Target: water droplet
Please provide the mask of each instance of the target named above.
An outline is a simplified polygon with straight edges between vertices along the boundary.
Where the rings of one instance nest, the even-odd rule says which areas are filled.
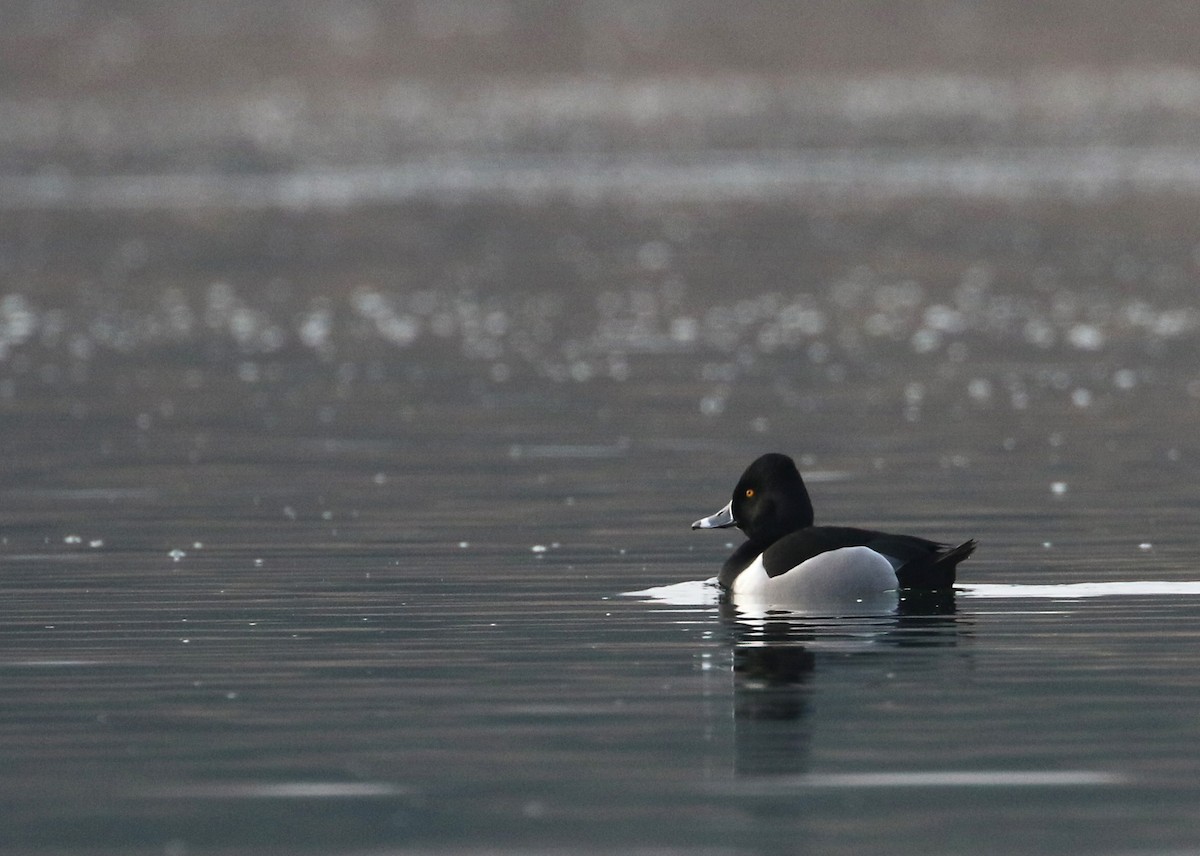
[[[695,318],[687,317],[675,317],[670,324],[670,337],[674,342],[682,344],[692,343],[698,338],[699,330],[699,323]]]
[[[1118,389],[1125,390],[1131,390],[1136,386],[1138,379],[1137,374],[1134,370],[1126,368],[1118,370],[1113,374],[1113,383]]]
[[[914,352],[920,354],[926,354],[935,351],[940,347],[941,341],[941,336],[937,331],[926,328],[920,328],[913,335],[910,341],[910,344]]]
[[[526,818],[537,819],[545,817],[547,810],[545,804],[537,800],[533,800],[525,804],[522,808],[522,813]]]
[[[1072,326],[1067,333],[1068,342],[1077,349],[1089,351],[1098,351],[1104,346],[1105,340],[1104,334],[1098,327],[1088,324],[1080,323]]]
[[[665,242],[656,240],[645,243],[639,249],[637,253],[637,259],[639,266],[648,271],[663,271],[670,265],[672,254],[671,247]]]
[[[984,403],[990,400],[992,395],[992,385],[990,381],[984,378],[974,378],[968,384],[968,395],[975,401],[979,403]]]

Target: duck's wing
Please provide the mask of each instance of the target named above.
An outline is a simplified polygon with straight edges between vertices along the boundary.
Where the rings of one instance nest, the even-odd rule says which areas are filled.
[[[871,547],[871,540],[877,537],[887,537],[882,533],[848,527],[814,526],[798,530],[782,537],[769,547],[763,554],[764,567],[769,578],[783,574],[805,561],[819,554],[846,547],[863,546]]]
[[[940,589],[954,585],[956,565],[975,551],[976,543],[972,540],[954,547],[914,536],[892,534],[849,527],[814,526],[791,533],[775,542],[763,555],[764,565],[768,577],[780,576],[814,555],[844,547],[865,546],[882,555],[892,564],[901,588]]]

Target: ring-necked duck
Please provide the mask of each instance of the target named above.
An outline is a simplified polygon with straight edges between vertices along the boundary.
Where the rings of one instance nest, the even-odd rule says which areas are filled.
[[[738,527],[748,538],[725,562],[717,579],[721,587],[735,594],[765,597],[783,601],[810,598],[854,598],[897,589],[946,589],[954,585],[956,565],[974,552],[977,543],[972,539],[953,547],[914,536],[892,534],[850,527],[814,526],[812,504],[803,481],[791,457],[772,452],[754,460],[738,481],[729,504],[719,511],[692,524],[693,529]]]

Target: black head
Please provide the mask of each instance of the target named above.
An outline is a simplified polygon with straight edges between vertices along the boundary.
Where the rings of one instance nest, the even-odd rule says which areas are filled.
[[[755,460],[742,475],[734,490],[731,507],[733,518],[737,526],[754,542],[770,544],[787,534],[813,525],[814,516],[810,498],[801,476],[791,457],[777,453],[768,453]]]
[[[806,487],[792,459],[784,454],[768,453],[755,460],[745,471],[736,485],[730,504],[715,515],[693,524],[693,528],[718,528],[735,525],[754,543],[765,548],[783,536],[813,525],[813,511]]]

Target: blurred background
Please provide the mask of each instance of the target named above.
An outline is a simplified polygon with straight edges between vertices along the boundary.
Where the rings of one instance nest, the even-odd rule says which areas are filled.
[[[655,450],[718,449],[730,471],[767,446],[839,468],[934,469],[961,489],[972,467],[1016,457],[1030,468],[1017,495],[1047,496],[1047,484],[1093,479],[1099,496],[1130,461],[1158,496],[1161,467],[1186,465],[1200,393],[1200,228],[1200,68],[1193,51],[1200,10],[1188,3],[1028,3],[945,0],[912,3],[445,0],[436,2],[5,2],[0,41],[0,409],[11,478],[29,486],[151,478],[146,462],[189,466],[237,448],[281,448],[281,437],[387,440],[419,449],[445,448],[443,463],[500,458],[523,443],[605,448],[638,469]],[[185,484],[212,477],[192,468]]]
[[[1193,344],[1200,319],[1192,300],[1200,251],[1194,216],[1199,189],[1200,71],[1193,49],[1200,13],[1192,4],[1040,3],[931,0],[896,7],[876,3],[464,0],[429,2],[96,3],[7,1],[0,41],[0,350],[10,376],[19,353],[63,383],[96,358],[155,359],[164,350],[193,359],[301,356],[336,362],[397,361],[468,372],[488,385],[526,377],[555,380],[630,379],[637,355],[705,354],[717,360],[694,406],[720,407],[721,384],[743,373],[750,356],[784,355],[819,365],[839,382],[856,361],[890,374],[901,357],[907,376],[891,391],[898,408],[933,385],[930,363],[981,351],[1105,359],[1104,392],[1134,386],[1150,368],[1128,356]],[[1017,381],[981,372],[956,379],[956,392],[989,400]]]

